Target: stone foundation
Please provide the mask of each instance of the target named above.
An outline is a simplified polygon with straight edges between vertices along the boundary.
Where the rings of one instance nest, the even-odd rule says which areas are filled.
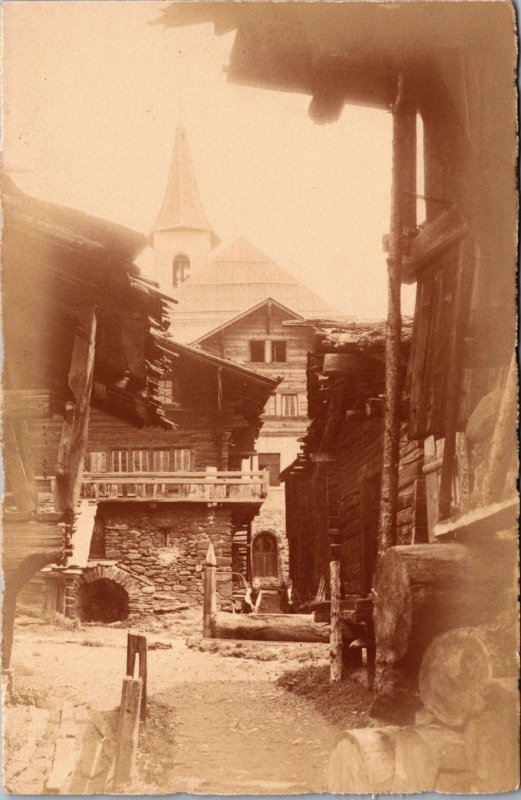
[[[99,506],[96,521],[96,548],[98,556],[102,542],[103,558],[112,562],[139,587],[129,594],[129,613],[148,613],[181,604],[202,605],[204,563],[209,544],[213,543],[218,565],[217,584],[218,600],[229,602],[232,590],[231,569],[231,545],[233,529],[230,510],[222,507],[210,508],[202,504],[159,504],[154,508],[144,504],[105,503]]]

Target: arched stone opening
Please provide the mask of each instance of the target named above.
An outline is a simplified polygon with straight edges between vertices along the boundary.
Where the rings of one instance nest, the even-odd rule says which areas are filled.
[[[129,614],[129,596],[125,588],[115,581],[109,578],[100,578],[83,584],[79,591],[78,598],[78,617],[85,622],[101,622],[106,623],[126,620]]]

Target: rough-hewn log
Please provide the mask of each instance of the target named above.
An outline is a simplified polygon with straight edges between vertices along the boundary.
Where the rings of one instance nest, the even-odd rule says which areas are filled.
[[[436,785],[439,776],[449,773],[461,775],[460,785],[467,785],[469,768],[464,734],[439,725],[401,728],[396,737],[394,778],[392,789],[393,793],[432,791]]]
[[[330,562],[330,575],[331,609],[330,648],[330,683],[337,683],[341,681],[342,677],[342,624],[340,616],[340,562],[335,560]]]
[[[213,636],[216,638],[267,641],[322,642],[328,643],[330,636],[330,626],[326,624],[314,623],[312,615],[252,614],[233,614],[225,612],[218,612],[213,615]]]
[[[487,704],[487,696],[493,680],[507,676],[515,677],[518,670],[516,660],[516,632],[514,628],[511,632],[487,628],[457,628],[436,637],[425,652],[419,674],[419,693],[425,707],[431,711],[437,719],[449,726],[461,726],[470,718],[483,712]]]
[[[470,792],[488,794],[513,791],[518,788],[520,780],[519,757],[519,691],[517,685],[512,689],[506,689],[496,683],[489,693],[487,710],[478,717],[471,719],[465,729],[465,738],[468,762],[471,766],[472,778]]]
[[[328,792],[340,794],[390,792],[393,785],[395,740],[399,728],[387,727],[389,728],[369,728],[349,731],[346,737],[341,740],[331,754],[328,765]]]
[[[436,636],[452,628],[490,623],[508,602],[506,591],[513,583],[512,552],[505,541],[505,546],[496,546],[473,548],[457,544],[429,544],[394,547],[383,555],[377,568],[375,579],[375,634],[377,653],[376,695],[372,710],[374,716],[388,721],[404,723],[412,721],[413,713],[419,705],[417,690],[418,673],[425,649]]]

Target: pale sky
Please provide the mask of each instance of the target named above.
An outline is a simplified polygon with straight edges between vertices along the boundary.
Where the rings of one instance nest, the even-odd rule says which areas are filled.
[[[21,2],[10,0],[4,3],[4,65],[3,138],[5,167],[19,187],[31,194],[92,213],[148,234],[162,202],[176,124],[180,117],[188,133],[202,201],[210,223],[224,241],[242,234],[274,258],[341,312],[362,318],[384,317],[386,310],[386,266],[381,241],[389,228],[391,157],[391,116],[386,112],[346,105],[339,122],[318,127],[308,117],[309,96],[268,91],[229,84],[223,71],[235,34],[216,37],[210,25],[167,30],[149,23],[158,18],[161,2],[115,2]],[[413,312],[413,290],[405,289],[404,314]]]

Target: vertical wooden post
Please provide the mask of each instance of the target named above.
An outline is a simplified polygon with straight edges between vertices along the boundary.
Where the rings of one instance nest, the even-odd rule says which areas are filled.
[[[134,676],[136,656],[138,659],[138,675],[142,682],[141,704],[140,711],[140,718],[143,722],[146,718],[147,692],[147,641],[145,636],[136,634],[129,632],[127,638],[127,655],[126,674],[130,677]]]
[[[142,690],[142,679],[138,678],[124,677],[123,682],[115,760],[114,787],[116,789],[131,781],[135,774],[136,759],[139,733],[139,714]]]
[[[341,548],[338,529],[331,528],[329,531],[330,553],[330,671],[330,683],[336,683],[342,681],[342,622],[340,610],[341,592],[340,559],[340,552]]]
[[[213,617],[217,610],[216,587],[216,568],[217,564],[213,544],[210,544],[206,555],[204,578],[203,613],[203,638],[212,638],[213,634]]]
[[[398,77],[398,92],[393,111],[393,127],[391,213],[388,265],[388,309],[386,343],[386,392],[380,518],[378,555],[382,554],[387,548],[395,544],[398,485],[401,386],[400,381],[401,319],[401,269],[403,254],[403,234],[406,214],[410,223],[413,218],[410,200],[405,202],[405,191],[411,188],[411,180],[415,180],[415,170],[411,162],[416,163],[416,130],[412,123],[411,107],[406,104],[404,80],[401,72]]]
[[[68,380],[69,386],[76,401],[71,404],[63,424],[58,454],[58,462],[56,466],[56,491],[55,502],[57,510],[75,512],[80,494],[84,460],[87,444],[88,424],[94,369],[96,330],[96,310],[92,307],[79,313],[78,326],[75,337]]]

